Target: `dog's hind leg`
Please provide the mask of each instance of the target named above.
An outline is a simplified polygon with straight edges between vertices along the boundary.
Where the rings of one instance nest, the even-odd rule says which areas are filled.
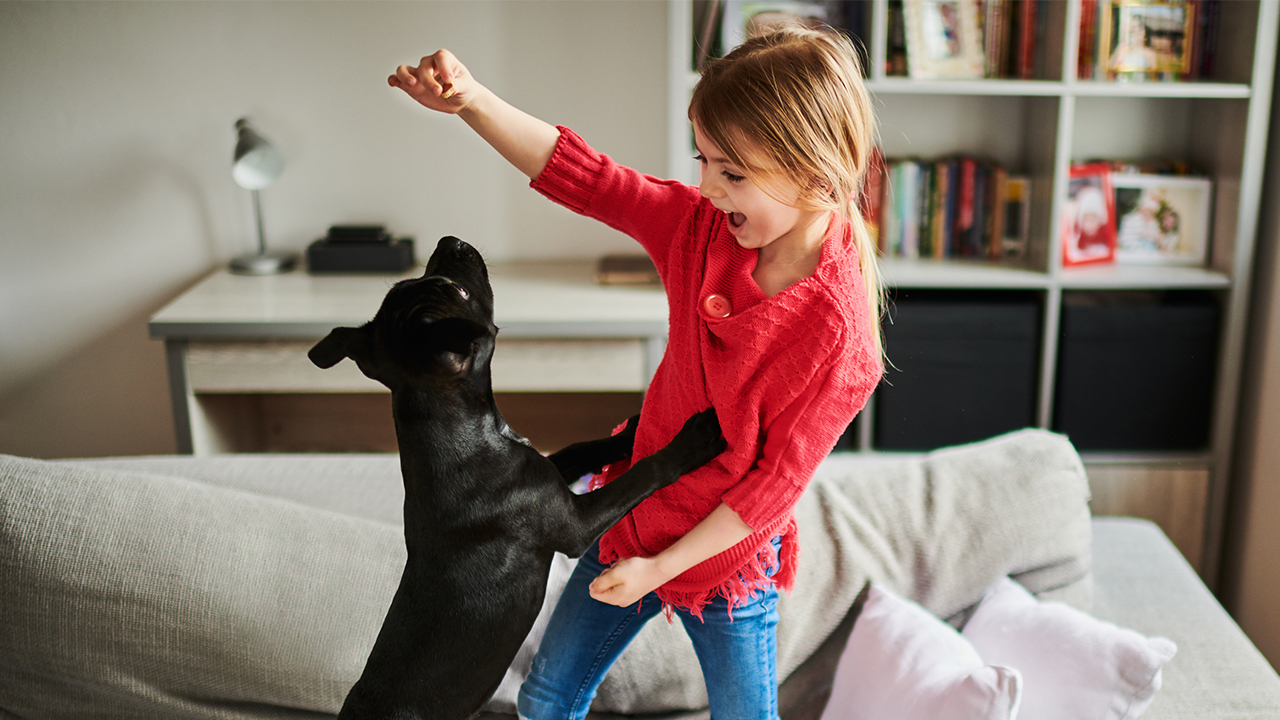
[[[579,557],[586,549],[635,506],[655,491],[677,481],[681,476],[702,466],[725,450],[726,446],[714,409],[708,409],[689,418],[681,430],[669,444],[649,456],[634,462],[628,470],[605,486],[594,491],[572,497],[572,517],[566,518],[556,534],[563,546],[553,548],[571,557]]]
[[[587,474],[595,474],[601,472],[605,466],[631,457],[636,432],[640,415],[629,418],[621,431],[607,438],[572,444],[548,456],[565,482],[571,484]]]

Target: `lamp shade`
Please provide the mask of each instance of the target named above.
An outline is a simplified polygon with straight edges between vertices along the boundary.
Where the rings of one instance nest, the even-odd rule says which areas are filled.
[[[241,118],[236,123],[238,135],[233,164],[233,177],[236,183],[244,188],[254,190],[265,188],[279,178],[284,168],[283,158],[270,143],[253,129],[246,118]]]

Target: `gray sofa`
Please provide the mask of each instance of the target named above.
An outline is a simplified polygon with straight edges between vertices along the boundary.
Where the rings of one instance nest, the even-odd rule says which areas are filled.
[[[48,462],[0,455],[0,718],[331,718],[359,673],[395,587],[404,558],[400,521],[401,485],[394,455],[239,456],[130,458]],[[847,613],[866,581],[873,580],[959,626],[994,581],[1009,575],[1042,599],[1059,600],[1142,634],[1169,638],[1179,646],[1146,718],[1280,718],[1280,680],[1158,529],[1143,521],[1089,517],[1087,481],[1077,455],[1065,438],[1033,429],[922,456],[832,455],[797,508],[803,557],[796,589],[780,604],[779,661],[783,720],[816,718],[852,616]],[[705,716],[706,696],[690,645],[679,625],[652,622],[611,673],[592,707],[597,714]],[[514,693],[535,649],[545,612],[488,709],[495,717],[513,712]],[[548,605],[559,591],[572,562],[561,557],[550,578]]]

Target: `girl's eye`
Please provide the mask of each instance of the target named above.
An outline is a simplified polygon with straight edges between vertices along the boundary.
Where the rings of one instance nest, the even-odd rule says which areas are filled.
[[[736,184],[746,180],[745,176],[739,175],[726,171],[722,171],[721,173],[724,178],[731,183]],[[707,159],[701,154],[697,154],[693,158],[705,168],[708,163]]]

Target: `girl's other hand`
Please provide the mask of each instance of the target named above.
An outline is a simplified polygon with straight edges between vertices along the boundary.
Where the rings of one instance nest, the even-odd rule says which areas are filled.
[[[399,88],[422,105],[436,111],[455,114],[465,109],[476,93],[477,84],[464,66],[447,50],[442,49],[431,55],[422,58],[417,66],[400,65],[394,74],[388,77],[388,84],[392,87]]]
[[[606,570],[592,582],[589,589],[591,597],[596,600],[621,607],[632,605],[650,592],[658,588],[670,579],[663,574],[654,558],[633,557],[621,560]]]

